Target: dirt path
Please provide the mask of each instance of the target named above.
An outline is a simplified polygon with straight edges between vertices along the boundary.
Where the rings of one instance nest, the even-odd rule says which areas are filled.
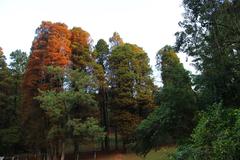
[[[119,153],[120,154],[116,154],[114,157],[114,160],[123,160],[123,155]]]
[[[120,153],[115,153],[117,154],[105,155],[97,156],[97,160],[124,160],[124,155]]]
[[[98,153],[97,152],[96,159],[97,160],[142,160],[142,158],[137,156],[136,154],[132,153],[126,153],[116,152],[100,153],[102,152]],[[79,158],[82,160],[93,160],[93,155],[92,153],[88,153],[88,154],[83,155]]]
[[[141,158],[136,156],[135,154],[131,154],[130,152],[130,154],[114,153],[113,154],[105,155],[97,156],[97,160],[142,160]]]

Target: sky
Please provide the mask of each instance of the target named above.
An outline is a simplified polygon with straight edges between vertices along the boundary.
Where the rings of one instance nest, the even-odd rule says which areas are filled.
[[[80,27],[89,32],[95,43],[102,38],[107,41],[112,36],[113,32],[118,32],[122,38],[124,42],[135,44],[141,47],[147,52],[150,59],[150,64],[153,68],[155,64],[155,56],[159,49],[160,49],[166,45],[174,45],[175,39],[174,33],[182,29],[178,26],[178,22],[183,19],[182,15],[183,11],[183,7],[181,5],[182,0],[0,0],[0,18],[1,22],[0,27],[0,44],[7,58],[11,52],[17,49],[30,53],[31,44],[35,35],[35,31],[42,21],[62,22],[68,25],[69,29],[75,26]],[[186,56],[183,54],[178,54],[185,68],[189,70],[193,70],[191,66],[186,61]]]

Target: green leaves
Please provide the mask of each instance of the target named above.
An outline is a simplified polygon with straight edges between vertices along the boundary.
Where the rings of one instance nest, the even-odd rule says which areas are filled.
[[[134,146],[134,150],[139,154],[144,156],[151,150],[155,148],[156,149],[163,145],[167,144],[171,142],[171,136],[170,138],[172,128],[174,128],[174,120],[175,120],[172,116],[176,113],[172,113],[171,109],[165,106],[162,106],[157,108],[151,113],[149,115],[145,120],[143,120],[137,128],[135,133],[136,135],[136,141]]]
[[[84,143],[86,143],[94,141],[95,143],[99,141],[103,140],[103,139],[105,135],[104,129],[99,126],[99,122],[95,119],[92,117],[90,117],[86,119],[88,120],[83,121],[83,123],[80,119],[76,119],[70,120],[68,121],[68,125],[73,128],[73,135],[76,136],[80,137]]]
[[[191,87],[191,80],[188,72],[184,69],[177,56],[174,50],[170,46],[166,46],[160,50],[157,55],[158,59],[157,60],[157,66],[161,71],[162,78],[163,82],[163,86],[159,94],[160,107],[163,105],[170,108],[173,112],[177,114],[175,120],[176,122],[174,126],[175,128],[171,134],[174,138],[180,137],[184,137],[184,135],[188,135],[192,128],[193,122],[194,113],[196,110],[196,101],[195,94]],[[176,131],[180,129],[182,131]],[[181,132],[179,137],[178,134]]]
[[[196,110],[195,101],[195,96],[193,91],[191,87],[191,82],[187,72],[183,67],[178,58],[174,50],[170,46],[166,46],[157,53],[157,68],[161,71],[163,86],[156,95],[156,97],[159,107],[154,110],[146,119],[141,122],[136,131],[136,143],[134,148],[137,153],[142,155],[146,155],[151,149],[158,149],[162,145],[171,144],[181,140],[187,137],[191,133],[193,126],[193,120],[194,114]]]
[[[110,103],[113,115],[112,116],[112,120],[114,125],[120,133],[124,140],[126,142],[130,140],[135,128],[136,128],[142,118],[145,118],[148,114],[153,108],[153,81],[151,77],[151,69],[149,65],[149,60],[146,53],[141,48],[136,45],[125,43],[127,44],[116,45],[112,50],[112,52],[109,57],[109,66],[110,74],[109,80],[111,88],[110,91]]]
[[[21,50],[17,50],[13,52],[10,55],[10,57],[12,61],[10,64],[10,66],[15,75],[23,75],[23,74],[25,71],[27,63],[28,58],[26,52],[22,52]]]
[[[183,4],[185,8],[184,20],[180,24],[183,30],[184,31],[176,33],[176,47],[177,49],[186,53],[194,58],[193,62],[200,74],[194,77],[194,85],[198,100],[198,105],[201,110],[205,110],[205,112],[201,112],[198,123],[194,130],[190,139],[190,142],[182,146],[180,146],[175,156],[175,159],[182,159],[207,160],[211,159],[215,160],[227,159],[232,160],[239,159],[239,146],[240,142],[239,137],[239,109],[233,109],[239,106],[239,81],[239,46],[236,42],[239,42],[239,30],[240,22],[238,17],[240,12],[236,12],[236,9],[239,10],[240,2],[235,0],[231,1],[225,0],[206,1],[184,0]]]
[[[2,52],[0,47],[0,116],[0,152],[3,153],[10,153],[18,144],[19,146],[20,138],[20,129],[17,114],[17,107],[18,106],[14,105],[15,100],[15,97],[17,94],[14,89],[20,86],[14,86],[15,82],[19,79],[14,79],[11,71],[7,66],[6,62],[5,61],[5,57]]]
[[[114,101],[112,106],[128,107],[137,105],[137,100],[145,95],[149,95],[146,103],[150,106],[152,102],[152,96],[153,82],[150,76],[151,74],[151,70],[149,64],[148,65],[149,60],[146,54],[142,49],[135,45],[129,44],[125,44],[122,46],[116,47],[112,52],[111,56],[109,57],[110,71],[111,92],[116,98],[113,97],[112,101]]]
[[[80,107],[91,108],[96,107],[96,102],[88,87],[92,88],[94,86],[91,78],[85,72],[81,72],[77,70],[72,70],[53,67],[48,67],[48,71],[58,79],[63,80],[63,84],[66,85],[64,90],[59,91],[53,90],[49,90],[43,91],[39,90],[40,95],[34,98],[40,102],[40,106],[46,114],[49,120],[49,127],[47,136],[48,140],[52,140],[59,139],[63,140],[67,138],[77,138],[81,140],[80,144],[81,143],[92,141],[96,141],[103,138],[104,136],[103,128],[99,127],[98,122],[93,118],[81,119],[81,117],[77,117],[77,113],[75,113],[76,108],[79,109]],[[85,113],[79,113],[82,114],[87,114]],[[74,87],[71,85],[74,84]],[[72,135],[73,137],[69,136]]]
[[[12,150],[14,149],[14,147],[20,144],[21,136],[20,128],[17,126],[10,126],[10,127],[2,129],[1,127],[0,130],[0,153],[7,153]]]
[[[47,114],[50,118],[58,120],[59,119],[64,116],[65,109],[67,109],[65,105],[66,100],[70,100],[66,97],[66,94],[64,94],[64,95],[60,93],[61,94],[54,92],[56,91],[40,91],[40,96],[39,96],[35,98],[41,102],[41,108],[46,111]]]
[[[196,86],[195,90],[200,92],[199,99],[199,104],[202,109],[204,109],[208,106],[216,102],[217,103],[223,102],[224,106],[239,106],[240,102],[236,97],[240,96],[238,84],[240,78],[238,73],[239,71],[239,66],[240,58],[238,53],[240,52],[239,47],[239,33],[240,19],[239,21],[240,12],[236,12],[236,9],[239,9],[240,5],[239,1],[224,1],[220,0],[210,1],[183,0],[183,4],[185,8],[184,20],[180,24],[183,31],[176,33],[176,49],[186,53],[194,58],[194,64],[197,70],[201,72],[198,77],[201,77],[201,81],[195,81]]]
[[[200,114],[200,118],[198,124],[194,130],[189,143],[186,145],[187,147],[180,146],[175,156],[175,159],[182,159],[183,157],[191,159],[199,160],[204,158],[205,159],[222,160],[227,159],[232,160],[239,159],[240,154],[239,153],[240,140],[239,127],[238,123],[240,116],[240,109],[226,109],[220,104],[214,104],[209,110]]]

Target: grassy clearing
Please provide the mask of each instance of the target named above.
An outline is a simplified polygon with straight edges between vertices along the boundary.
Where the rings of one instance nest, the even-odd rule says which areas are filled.
[[[175,146],[170,146],[172,147],[162,147],[160,150],[156,151],[152,151],[145,157],[140,157],[133,153],[122,154],[120,153],[115,153],[100,155],[97,156],[97,160],[169,160],[168,155],[174,152],[175,152],[176,148]],[[87,160],[91,160],[89,159],[84,159]]]
[[[176,151],[176,147],[174,146],[170,147],[164,147],[159,150],[155,152],[156,151],[152,151],[146,156],[145,160],[168,160],[169,158],[168,159],[169,154],[171,154],[175,152]]]

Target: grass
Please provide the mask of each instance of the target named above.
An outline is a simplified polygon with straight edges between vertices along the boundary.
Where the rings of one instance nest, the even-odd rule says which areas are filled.
[[[97,160],[168,160],[169,158],[168,156],[176,151],[176,146],[169,146],[161,147],[159,150],[155,151],[151,151],[146,157],[142,157],[138,156],[134,153],[125,153],[127,154],[112,152],[112,151],[108,153],[104,153],[100,151],[100,144],[98,144],[96,145],[98,153],[97,154]],[[90,143],[83,145],[80,145],[80,149],[81,155],[84,157],[81,157],[81,160],[92,160],[93,158],[93,152],[94,144]],[[111,150],[114,150],[114,135],[110,136],[110,146]],[[68,153],[72,153],[73,151],[73,147],[72,142],[69,142],[68,147]],[[119,138],[119,146],[121,149],[121,141]]]
[[[156,151],[152,151],[147,155],[145,160],[168,160],[169,158],[168,159],[169,154],[171,154],[175,152],[176,151],[176,147],[174,146],[170,146],[172,147],[164,147],[159,150],[155,152]]]
[[[160,150],[156,151],[152,151],[145,157],[140,157],[133,153],[122,154],[120,153],[112,153],[101,155],[97,155],[97,160],[168,160],[169,158],[168,159],[169,154],[174,153],[176,149],[175,145],[170,147],[162,147]],[[84,159],[87,160],[91,160],[89,159]]]

